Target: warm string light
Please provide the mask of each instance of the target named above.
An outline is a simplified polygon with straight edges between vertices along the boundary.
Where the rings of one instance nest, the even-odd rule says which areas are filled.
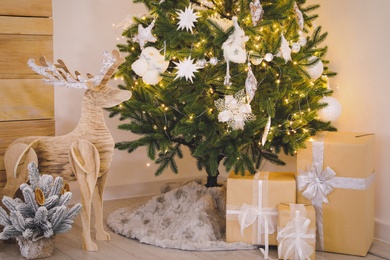
[[[304,119],[305,111],[301,110],[300,103],[300,98],[305,98],[308,106],[309,105],[306,93],[299,93],[298,91],[294,93],[299,96],[298,105],[298,111],[289,116],[284,123],[271,127],[269,133],[268,140],[272,140],[272,136],[274,132],[280,131],[285,132],[287,136],[294,136],[294,143],[298,143],[301,139],[306,138],[310,130],[302,124],[304,123]],[[284,101],[287,105],[290,102],[288,98],[285,98]],[[310,113],[311,111],[310,107],[307,108],[307,113]],[[296,153],[296,150],[293,152]],[[283,129],[284,127],[285,125],[285,129]]]
[[[191,115],[187,115],[190,120],[192,120],[195,118],[199,117],[205,113],[206,112],[212,113],[214,109],[210,108],[209,108],[197,116]],[[202,39],[201,41],[193,45],[197,48],[198,48],[207,40]],[[292,133],[297,133],[298,128],[292,128],[286,133],[289,135]],[[275,31],[273,32],[279,32],[280,28],[279,28],[278,24],[273,24],[272,26]],[[271,126],[269,134],[275,133],[273,132],[277,130],[277,127],[275,125],[275,129]],[[281,82],[281,78],[279,74],[276,74],[277,77],[280,77],[276,81],[275,79],[276,84],[280,84]],[[162,107],[164,112],[168,111],[169,108],[163,104]],[[262,67],[267,68],[267,63],[263,62],[261,65]],[[210,55],[208,56],[212,57],[212,52],[208,52],[210,53],[205,53],[205,56]],[[301,130],[305,133],[306,133],[310,130],[304,128]],[[283,100],[286,102],[284,103],[288,104],[289,103],[289,99],[287,98]],[[261,45],[256,44],[254,48],[259,49]],[[294,123],[293,122],[293,121],[288,121],[290,125],[291,128]],[[212,88],[211,87],[209,91],[212,95],[214,92]],[[302,93],[298,95],[303,98],[306,95]],[[258,42],[260,40],[260,36],[259,36],[255,38]],[[293,61],[293,65],[297,65],[297,61]],[[302,111],[299,113],[302,117],[304,113]],[[310,82],[310,85],[314,86],[314,82]],[[146,18],[145,16],[140,19],[145,20]],[[165,125],[163,128],[165,131],[167,128]],[[259,29],[262,33],[263,27]],[[178,57],[173,57],[174,61]],[[247,19],[249,21],[251,20],[248,16]],[[229,16],[232,14],[228,13],[226,14]],[[310,112],[310,108],[308,108],[307,111]],[[175,20],[174,16],[171,20]],[[135,85],[139,84],[135,81]],[[164,85],[160,84],[161,88]],[[134,47],[132,47],[132,50],[134,50]],[[184,115],[183,113],[179,111],[180,113]],[[302,120],[300,120],[300,123],[302,123]],[[279,125],[280,128],[283,125]],[[229,133],[230,131],[231,130],[226,131]],[[175,107],[174,109],[178,111]],[[247,68],[244,70],[247,71]],[[156,127],[157,128],[156,124],[154,127]],[[220,80],[219,78],[216,80]],[[259,141],[259,145],[261,144]],[[293,115],[296,116],[296,114]],[[144,110],[143,113],[145,112]]]

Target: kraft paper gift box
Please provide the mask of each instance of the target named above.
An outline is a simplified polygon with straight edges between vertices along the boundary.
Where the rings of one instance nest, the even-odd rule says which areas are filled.
[[[374,169],[374,134],[349,133],[343,132],[322,132],[306,143],[307,149],[299,150],[297,154],[297,168],[298,172],[297,181],[298,189],[297,202],[305,204],[312,203],[316,209],[317,217],[317,250],[338,253],[362,256],[366,255],[374,238]]]
[[[296,190],[295,173],[279,172],[259,172],[254,175],[247,173],[243,176],[232,172],[227,179],[226,216],[226,242],[238,242],[240,241],[256,245],[265,245],[268,251],[268,245],[276,245],[277,207],[279,203],[295,203],[296,199]]]
[[[314,207],[312,205],[294,204],[278,204],[278,223],[277,227],[278,255],[278,259],[299,259],[304,260],[306,259],[315,260],[316,240],[316,215]]]

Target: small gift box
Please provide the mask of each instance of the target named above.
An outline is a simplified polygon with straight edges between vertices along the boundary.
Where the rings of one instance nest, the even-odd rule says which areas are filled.
[[[312,140],[306,143],[307,149],[299,150],[297,154],[297,168],[298,172],[297,181],[299,191],[297,197],[297,203],[313,204],[317,214],[316,218],[317,230],[317,250],[331,252],[364,256],[366,255],[374,238],[374,187],[373,183],[374,177],[374,135],[336,132],[324,132],[319,134]]]
[[[288,205],[286,204],[278,204],[278,224],[277,228],[278,254],[278,259],[297,259],[304,260],[306,259],[315,260],[316,235],[315,220],[315,211],[313,205],[293,204]]]
[[[276,245],[277,205],[280,203],[295,203],[296,199],[296,185],[294,173],[270,172],[259,172],[254,175],[247,173],[243,176],[232,172],[227,179],[226,218],[226,242],[237,242],[241,241],[257,245],[265,245],[267,251],[269,245]]]

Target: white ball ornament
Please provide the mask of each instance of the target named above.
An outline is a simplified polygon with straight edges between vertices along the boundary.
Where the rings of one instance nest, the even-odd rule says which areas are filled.
[[[321,121],[326,121],[324,122],[332,121],[330,122],[336,121],[341,114],[342,107],[338,100],[332,97],[328,96],[319,100],[319,103],[327,103],[328,105],[318,111],[318,115]]]
[[[153,69],[149,69],[144,73],[142,78],[143,82],[150,85],[154,85],[158,83],[162,78],[162,77],[157,71]]]
[[[323,64],[321,60],[318,60],[313,66],[307,67],[307,69],[306,70],[312,80],[317,80],[322,74],[324,70],[324,68]],[[309,63],[318,57],[313,56],[308,59]]]
[[[153,85],[157,84],[162,78],[161,74],[167,69],[169,65],[169,61],[165,61],[165,59],[156,48],[152,47],[146,47],[142,52],[138,60],[132,63],[131,68],[138,76],[142,77],[142,79],[146,84]]]
[[[198,68],[203,68],[207,65],[207,61],[204,59],[199,59],[201,60],[197,60],[196,64]]]
[[[209,61],[210,64],[213,65],[217,65],[218,61],[218,58],[214,57],[211,57]]]
[[[271,62],[272,61],[274,57],[272,53],[267,53],[264,58],[267,62]]]
[[[131,67],[132,69],[137,75],[142,77],[144,75],[148,68],[148,63],[146,59],[139,59],[132,63]]]
[[[253,65],[257,65],[261,64],[261,63],[263,60],[263,58],[255,57],[251,57],[251,59],[250,60]]]

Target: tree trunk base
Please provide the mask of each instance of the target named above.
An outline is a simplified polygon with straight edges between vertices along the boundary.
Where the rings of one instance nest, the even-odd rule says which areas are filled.
[[[217,180],[218,178],[218,176],[207,176],[207,182],[205,186],[208,187],[219,187],[223,186],[222,184],[218,184]]]

